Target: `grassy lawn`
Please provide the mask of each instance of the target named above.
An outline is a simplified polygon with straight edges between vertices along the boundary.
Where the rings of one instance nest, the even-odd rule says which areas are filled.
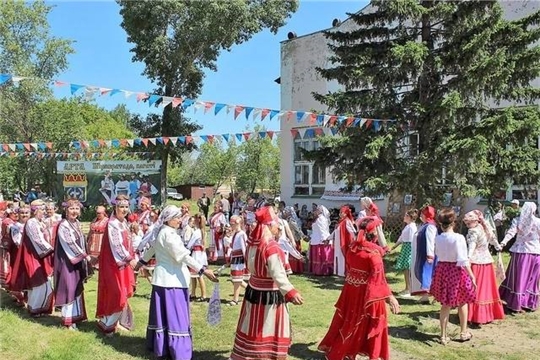
[[[147,323],[149,296],[151,287],[145,279],[139,279],[136,296],[130,300],[135,313],[136,328],[132,333],[123,332],[112,338],[105,338],[97,331],[95,318],[97,278],[93,277],[85,287],[86,305],[90,320],[80,325],[77,332],[67,330],[61,327],[59,313],[55,312],[53,316],[37,319],[30,319],[26,312],[13,306],[11,299],[2,291],[0,314],[0,351],[3,359],[86,359],[90,360],[105,359],[147,359],[152,357],[145,349],[145,328]],[[413,359],[436,359],[517,360],[540,359],[540,355],[536,355],[540,349],[540,317],[537,312],[508,317],[505,321],[485,326],[478,330],[473,330],[474,338],[468,343],[452,342],[445,347],[437,343],[438,331],[438,305],[419,305],[413,300],[401,300],[403,314],[389,315],[392,355],[392,359],[400,360]],[[342,279],[330,277],[325,278],[293,275],[291,280],[304,296],[305,302],[303,306],[290,306],[293,330],[293,345],[289,353],[291,359],[324,359],[315,347],[325,334],[333,314],[333,307],[342,286]],[[222,323],[215,327],[206,324],[207,303],[192,303],[191,310],[195,353],[194,360],[227,359],[232,346],[240,306],[232,307],[225,304],[232,296],[232,286],[224,273],[220,283],[222,303]],[[403,277],[390,270],[396,255],[392,255],[387,261],[387,278],[394,292],[403,290]],[[449,329],[454,335],[458,334],[458,320],[454,310]],[[208,282],[208,295],[212,290],[212,285]]]

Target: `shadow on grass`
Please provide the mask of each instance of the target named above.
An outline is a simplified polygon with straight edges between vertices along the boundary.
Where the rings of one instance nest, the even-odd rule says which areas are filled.
[[[411,312],[402,314],[406,315],[415,321],[420,321],[422,317],[423,318],[427,318],[438,319],[439,317],[439,309],[425,309],[427,310]]]
[[[402,326],[390,326],[388,330],[389,330],[389,335],[395,338],[418,341],[427,344],[431,346],[430,342],[437,341],[438,337],[437,335],[429,334],[418,331],[418,327],[414,325],[404,325]]]
[[[335,276],[317,276],[310,274],[302,274],[302,277],[312,284],[317,288],[328,290],[341,290],[343,286],[343,278]]]
[[[317,342],[312,342],[310,343],[295,343],[290,347],[289,351],[289,355],[298,358],[308,360],[323,359],[325,358],[323,353],[318,351],[312,350],[308,347],[314,346]]]
[[[210,351],[206,350],[200,351],[194,350],[193,352],[192,359],[195,360],[219,360],[228,359],[230,355],[230,353],[225,351]]]

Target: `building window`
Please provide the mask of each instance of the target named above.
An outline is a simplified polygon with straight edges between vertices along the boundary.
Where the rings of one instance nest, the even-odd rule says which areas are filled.
[[[314,138],[302,138],[298,134],[294,141],[294,152],[293,156],[294,162],[294,195],[323,195],[325,189],[326,179],[326,168],[316,165],[312,162],[306,160],[302,152],[302,149],[310,151],[320,148],[320,142]]]

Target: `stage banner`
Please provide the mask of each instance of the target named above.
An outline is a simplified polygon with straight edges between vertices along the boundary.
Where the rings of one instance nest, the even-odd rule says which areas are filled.
[[[112,205],[116,195],[123,194],[129,196],[132,209],[136,207],[140,197],[144,196],[152,198],[152,204],[159,205],[161,201],[160,192],[161,160],[151,160],[147,161],[57,161],[58,190],[59,198],[64,199],[75,197],[87,206],[104,205]]]

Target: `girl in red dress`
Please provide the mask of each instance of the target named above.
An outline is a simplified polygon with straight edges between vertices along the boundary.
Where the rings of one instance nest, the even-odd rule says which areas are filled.
[[[350,244],[349,249],[344,249],[347,268],[345,283],[340,296],[335,306],[336,311],[328,332],[319,345],[319,350],[324,351],[328,360],[335,360],[354,359],[358,355],[367,356],[371,359],[381,359],[386,360],[390,358],[389,351],[388,328],[386,302],[390,304],[392,313],[398,313],[400,308],[386,281],[382,257],[386,251],[377,244],[377,227],[383,222],[377,217],[366,217],[360,221],[357,240]]]

